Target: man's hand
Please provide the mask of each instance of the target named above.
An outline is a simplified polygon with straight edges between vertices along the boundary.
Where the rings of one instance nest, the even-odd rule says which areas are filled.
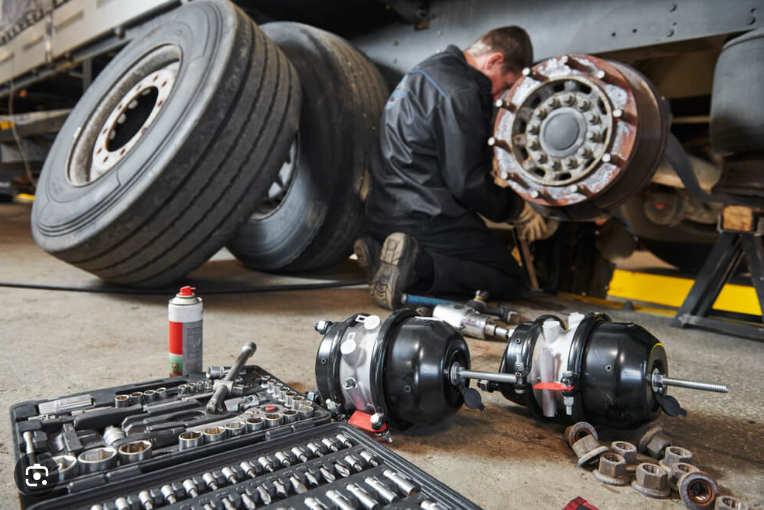
[[[554,231],[550,232],[545,218],[538,213],[526,202],[523,209],[517,217],[507,221],[515,227],[521,239],[524,239],[529,242],[548,238]]]

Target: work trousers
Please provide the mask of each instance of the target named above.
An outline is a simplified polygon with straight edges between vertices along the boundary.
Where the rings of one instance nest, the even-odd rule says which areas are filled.
[[[511,254],[507,246],[492,233],[477,214],[470,213],[458,218],[415,218],[402,222],[377,222],[369,220],[369,233],[381,243],[391,233],[402,232],[413,236],[418,242],[421,254],[417,266],[421,266],[421,257],[430,257],[432,261],[432,274],[431,281],[416,280],[407,291],[431,296],[452,297],[459,299],[471,298],[477,290],[488,291],[492,299],[509,300],[528,295],[528,290],[524,273]]]

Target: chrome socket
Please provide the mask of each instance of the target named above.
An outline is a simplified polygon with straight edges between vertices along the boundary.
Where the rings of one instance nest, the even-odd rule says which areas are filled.
[[[194,386],[196,394],[197,393],[203,393],[205,390],[205,382],[203,381],[198,381]]]
[[[103,441],[106,446],[113,446],[116,442],[126,438],[126,436],[124,432],[121,428],[109,425],[105,428],[102,437]]]
[[[64,481],[72,478],[78,474],[78,462],[76,457],[71,455],[63,455],[59,456],[51,457],[58,467],[59,481]]]
[[[362,488],[359,485],[352,483],[346,485],[346,489],[353,495],[366,510],[378,510],[380,507],[379,503],[374,499]]]
[[[289,390],[291,391],[286,391],[285,395],[285,399],[284,402],[285,406],[292,408],[294,404],[294,397],[298,395],[295,391]]]
[[[143,402],[143,393],[141,392],[134,392],[129,395],[129,405],[133,405],[140,404]]]
[[[182,396],[186,395],[190,393],[188,384],[181,384],[177,386],[178,394],[178,395]]]
[[[154,390],[149,389],[149,390],[144,391],[144,400],[147,402],[151,402],[159,400],[156,394],[156,391]]]
[[[266,428],[273,428],[282,425],[282,413],[269,413],[264,415],[266,426]]]
[[[130,396],[128,395],[116,395],[115,398],[115,402],[114,404],[116,408],[126,407],[130,406]]]
[[[246,419],[246,430],[248,433],[257,431],[261,430],[265,428],[265,422],[262,418],[258,417],[251,417]]]
[[[233,421],[225,424],[226,433],[227,437],[235,437],[241,435],[245,432],[246,428],[245,427],[245,423],[241,421]]]
[[[398,500],[399,499],[398,495],[388,489],[388,487],[374,477],[368,477],[364,479],[365,483],[376,491],[379,496],[388,504]]]
[[[215,426],[213,427],[209,427],[204,429],[202,433],[204,439],[204,443],[207,444],[223,440],[226,436],[226,428],[219,426]]]
[[[124,465],[149,459],[152,457],[152,442],[145,440],[139,440],[120,445],[118,451],[120,463]]]
[[[303,420],[308,419],[314,416],[315,411],[312,405],[300,405],[298,412],[299,419]]]
[[[179,435],[178,439],[179,443],[179,450],[182,451],[192,449],[200,446],[204,444],[204,439],[202,433],[195,431],[185,431]]]
[[[163,400],[167,398],[167,389],[163,387],[161,387],[156,390],[156,394],[158,398],[158,400]]]
[[[118,466],[117,465],[118,459],[117,450],[112,447],[100,447],[82,452],[78,457],[79,473],[84,474],[93,473]]]
[[[284,422],[288,424],[289,423],[293,423],[297,421],[298,421],[298,412],[290,409],[289,410],[285,410],[282,414]]]

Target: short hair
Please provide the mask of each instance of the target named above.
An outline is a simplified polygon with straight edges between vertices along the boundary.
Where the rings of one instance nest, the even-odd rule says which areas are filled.
[[[525,30],[517,26],[508,26],[490,30],[477,39],[467,50],[475,56],[479,56],[493,52],[500,52],[503,56],[503,72],[520,72],[523,68],[532,66],[533,60],[533,50],[530,38]]]

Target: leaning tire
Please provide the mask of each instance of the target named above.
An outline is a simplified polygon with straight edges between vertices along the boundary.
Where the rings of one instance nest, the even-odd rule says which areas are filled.
[[[303,87],[303,104],[299,133],[292,151],[292,159],[283,168],[279,179],[271,188],[269,197],[243,225],[228,245],[231,252],[248,267],[258,270],[305,271],[324,267],[337,263],[351,254],[353,243],[364,227],[363,197],[367,184],[366,163],[388,92],[385,82],[373,64],[341,38],[312,27],[292,22],[277,22],[263,25],[262,29],[288,57],[296,69]]]
[[[301,92],[295,71],[281,52],[242,11],[226,0],[199,0],[172,11],[122,50],[98,76],[72,111],[52,146],[42,172],[32,213],[32,231],[36,242],[48,253],[111,282],[143,287],[157,286],[179,279],[218,251],[264,196],[284,160],[298,124]]]
[[[761,93],[764,88],[764,29],[757,29],[731,40],[724,46],[716,65],[714,77],[710,118],[710,134],[712,146],[715,152],[721,155],[764,152],[764,103],[761,99]]]

